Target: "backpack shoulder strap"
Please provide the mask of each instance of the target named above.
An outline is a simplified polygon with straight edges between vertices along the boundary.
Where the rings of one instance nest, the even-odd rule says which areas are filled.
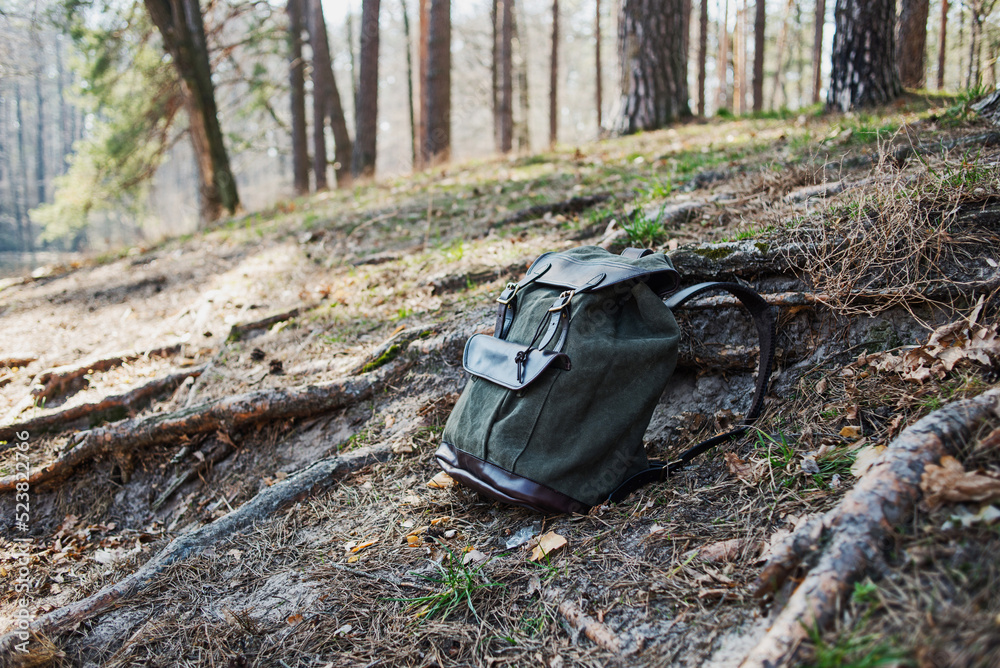
[[[672,473],[687,465],[693,458],[720,444],[743,435],[760,414],[773,365],[775,348],[775,320],[773,311],[761,296],[753,290],[737,283],[719,282],[710,282],[693,285],[677,292],[664,302],[672,310],[679,308],[692,299],[708,292],[725,291],[736,297],[751,314],[758,336],[760,352],[755,390],[750,409],[741,425],[733,430],[717,435],[698,443],[682,453],[677,459],[671,462],[651,462],[649,468],[630,477],[610,495],[608,502],[619,502],[634,491],[648,484],[664,480]]]

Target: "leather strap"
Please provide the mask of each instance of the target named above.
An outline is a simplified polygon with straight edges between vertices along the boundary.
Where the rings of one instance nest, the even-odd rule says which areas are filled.
[[[638,259],[653,254],[653,250],[642,248],[634,248],[630,247],[625,249],[621,252],[620,256],[629,259]]]
[[[707,292],[723,290],[738,298],[751,314],[758,334],[760,353],[756,386],[750,409],[741,425],[731,431],[716,435],[697,444],[685,451],[673,462],[650,462],[649,468],[628,478],[609,497],[608,502],[616,503],[643,486],[666,479],[671,474],[684,467],[694,458],[715,446],[743,435],[760,414],[773,365],[775,349],[775,321],[773,311],[761,296],[751,289],[736,283],[712,282],[697,284],[679,291],[664,302],[672,310],[680,308],[690,300]]]

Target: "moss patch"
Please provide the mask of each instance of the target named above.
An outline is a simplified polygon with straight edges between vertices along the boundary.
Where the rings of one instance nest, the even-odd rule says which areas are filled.
[[[365,373],[375,370],[397,358],[402,351],[402,346],[395,344],[391,346],[377,358],[366,364],[362,368],[360,372]]]
[[[699,248],[693,249],[693,253],[711,260],[720,260],[726,258],[734,252],[734,249],[721,247],[714,247],[710,248]]]

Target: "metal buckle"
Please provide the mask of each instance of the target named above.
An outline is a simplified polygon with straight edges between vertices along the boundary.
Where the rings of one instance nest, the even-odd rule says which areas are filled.
[[[498,298],[496,300],[499,304],[507,305],[514,299],[519,289],[519,284],[515,282],[508,282]]]
[[[561,310],[568,306],[572,298],[575,294],[575,290],[567,290],[560,294],[559,298],[554,303],[548,310],[550,312],[556,312]]]

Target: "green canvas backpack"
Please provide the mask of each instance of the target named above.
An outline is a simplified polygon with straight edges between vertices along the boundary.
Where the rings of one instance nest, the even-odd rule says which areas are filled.
[[[663,479],[702,452],[741,433],[760,414],[774,355],[774,320],[771,310],[757,292],[736,283],[701,283],[677,292],[680,276],[665,255],[642,249],[626,249],[619,257],[599,247],[582,247],[561,252],[545,253],[534,261],[521,281],[507,284],[499,298],[494,334],[475,334],[466,343],[462,364],[471,377],[447,421],[436,456],[441,467],[457,481],[495,499],[548,513],[586,513],[593,505],[618,501],[643,485]],[[642,438],[677,361],[679,333],[672,311],[697,295],[720,290],[734,294],[751,313],[761,342],[758,375],[751,406],[741,427],[694,445],[672,463],[648,461]]]

